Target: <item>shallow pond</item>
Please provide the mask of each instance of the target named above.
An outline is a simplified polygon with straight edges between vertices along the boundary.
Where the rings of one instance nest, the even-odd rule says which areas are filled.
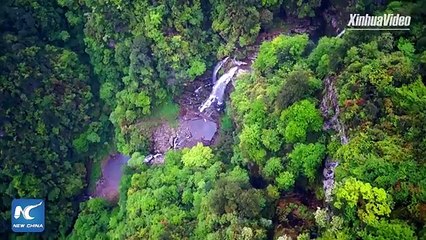
[[[123,165],[125,165],[130,157],[117,153],[109,155],[103,162],[102,165],[102,177],[97,183],[95,191],[92,195],[94,197],[101,197],[113,201],[118,199],[119,187],[123,170]]]

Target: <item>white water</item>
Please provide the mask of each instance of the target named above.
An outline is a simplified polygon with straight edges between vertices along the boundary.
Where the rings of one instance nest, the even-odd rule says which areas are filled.
[[[205,100],[201,106],[199,107],[199,111],[202,112],[211,107],[213,103],[217,103],[218,105],[222,105],[225,91],[227,86],[231,80],[243,73],[247,71],[239,68],[239,67],[248,63],[232,59],[232,65],[235,66],[230,69],[217,80],[217,74],[223,66],[229,59],[227,56],[226,58],[217,63],[213,71],[212,80],[214,84],[212,91],[209,96],[209,98]]]
[[[228,84],[232,79],[236,73],[238,69],[238,67],[232,67],[230,70],[220,77],[213,87],[212,91],[210,94],[209,98],[200,106],[199,111],[202,112],[206,109],[210,107],[213,103],[218,102],[216,103],[220,105],[223,104],[223,99],[226,87]]]
[[[226,57],[226,58],[217,63],[215,67],[214,68],[212,78],[212,83],[215,84],[217,80],[217,75],[218,71],[222,68],[223,64],[230,58],[228,57]]]
[[[223,96],[225,92],[226,87],[228,84],[236,74],[240,65],[244,64],[243,62],[233,61],[234,64],[238,66],[234,67],[232,67],[229,71],[222,75],[213,87],[212,92],[211,92],[209,97],[199,108],[200,112],[202,112],[208,108],[214,103],[216,102],[220,105],[223,104]],[[229,58],[225,58],[226,61]],[[220,61],[223,62],[224,60]],[[215,69],[216,71],[216,66]]]

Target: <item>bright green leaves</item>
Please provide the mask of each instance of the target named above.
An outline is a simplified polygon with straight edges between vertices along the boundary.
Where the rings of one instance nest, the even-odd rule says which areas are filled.
[[[267,118],[268,118],[267,113],[267,108],[264,102],[265,101],[259,100],[261,99],[257,99],[252,102],[251,102],[249,111],[248,111],[244,117],[244,122],[251,125],[253,124],[257,124],[261,126],[265,126]]]
[[[324,37],[319,40],[318,44],[314,50],[310,54],[307,60],[309,65],[316,73],[318,78],[322,78],[326,76],[326,75],[330,75],[333,71],[332,67],[332,63],[337,61],[341,58],[334,58],[330,59],[330,56],[334,56],[339,52],[337,52],[344,42],[343,39],[334,37],[332,38]]]
[[[240,147],[244,154],[248,157],[260,163],[263,162],[266,155],[266,150],[262,147],[260,136],[261,138],[261,130],[259,126],[260,125],[246,125],[241,133],[239,137],[240,139]]]
[[[151,239],[184,238],[195,232],[195,227],[200,211],[205,211],[202,206],[202,202],[207,201],[206,196],[223,169],[221,162],[211,163],[212,155],[210,148],[198,145],[190,149],[185,149],[181,151],[170,151],[165,154],[165,164],[139,168],[132,167],[130,186],[124,191],[126,200],[114,220],[111,220],[115,225],[108,234],[111,239]],[[228,178],[234,181],[244,180],[248,181],[248,177],[245,171],[241,169],[230,173]],[[129,162],[130,166],[139,166],[143,157],[140,153],[135,153]]]
[[[134,152],[131,157],[128,161],[127,164],[129,167],[137,169],[142,167],[144,163],[145,156],[144,156],[139,152]]]
[[[316,109],[314,103],[308,100],[303,100],[294,104],[287,109],[282,112],[280,117],[279,128],[280,133],[283,134],[285,139],[287,143],[305,142],[308,134],[311,133],[320,132],[323,122],[321,115],[318,109]]]
[[[197,60],[195,60],[190,62],[190,67],[187,71],[187,74],[191,77],[189,78],[193,79],[198,76],[202,75],[206,70],[206,66],[204,62]]]
[[[341,181],[351,177],[385,190],[388,195],[395,202],[395,206],[407,206],[404,214],[415,216],[419,215],[418,202],[426,200],[423,164],[426,145],[424,140],[425,130],[425,103],[422,99],[426,92],[421,79],[422,72],[418,70],[422,66],[416,57],[414,44],[407,39],[401,38],[395,43],[393,39],[397,36],[390,33],[384,33],[368,42],[359,43],[352,46],[347,50],[343,68],[336,81],[341,105],[340,112],[346,129],[351,129],[350,140],[349,144],[340,147],[333,155],[341,161],[336,171],[336,179]],[[382,205],[372,204],[367,205],[363,199],[362,205],[358,200],[359,208],[345,208],[346,215],[351,216],[353,221],[357,213],[362,222],[371,225],[379,224],[380,227],[369,227],[363,238],[374,238],[379,235],[390,236],[385,223],[378,224],[376,220],[380,217],[387,215],[388,209]],[[393,217],[399,218],[401,209],[398,207]],[[372,194],[383,198],[381,193],[371,190]],[[390,240],[394,237],[383,237]],[[378,231],[382,227],[383,232]]]
[[[312,182],[316,178],[318,170],[321,165],[323,159],[325,155],[325,146],[319,143],[311,144],[297,144],[294,149],[289,155],[290,161],[290,165],[296,169],[300,169],[304,176],[305,176]]]
[[[391,198],[384,189],[373,187],[370,184],[359,181],[354,178],[349,178],[344,181],[342,185],[339,185],[335,191],[335,195],[336,199],[334,205],[336,208],[344,210],[346,214],[352,212],[351,209],[356,210],[359,219],[365,223],[371,225],[376,223],[382,217],[390,215],[392,202]]]
[[[313,183],[319,167],[325,155],[325,146],[316,142],[320,139],[323,122],[320,112],[316,107],[315,100],[311,97],[320,89],[322,84],[308,68],[302,58],[303,54],[308,43],[307,35],[285,36],[281,35],[269,42],[263,42],[257,58],[253,66],[256,70],[251,75],[243,76],[237,82],[236,89],[232,95],[232,103],[236,113],[236,119],[237,125],[242,126],[239,136],[239,149],[244,160],[253,163],[259,167],[261,175],[269,183],[268,195],[275,199],[282,191],[287,191],[293,188],[297,179],[308,179],[309,184]]]
[[[102,140],[98,133],[101,127],[99,122],[92,122],[88,127],[86,131],[82,133],[75,139],[72,142],[75,149],[80,153],[84,153],[88,151],[89,150],[89,146],[94,143],[98,143]]]
[[[149,114],[150,112],[150,105],[151,101],[149,97],[147,96],[145,92],[141,92],[137,94],[135,100],[135,106],[141,108],[142,108],[142,113],[145,114]]]
[[[118,99],[119,97],[119,102],[117,106],[111,114],[110,118],[113,123],[117,125],[121,125],[125,123],[128,124],[135,123],[137,119],[150,113],[151,109],[151,99],[146,92],[140,91],[142,92],[132,92],[123,90],[117,94]]]
[[[419,77],[415,82],[408,85],[403,86],[400,88],[395,89],[394,98],[393,96],[394,103],[406,111],[417,115],[421,111],[423,115],[426,114],[422,112],[426,109],[426,87]]]
[[[203,74],[208,66],[206,61],[212,54],[211,32],[204,30],[206,18],[202,10],[200,1],[172,3],[164,2],[152,3],[148,1],[138,1],[133,4],[126,4],[118,0],[112,8],[105,9],[97,4],[89,1],[83,1],[82,5],[89,8],[91,15],[85,26],[85,40],[88,53],[96,74],[100,81],[100,94],[112,110],[110,120],[115,126],[118,149],[124,152],[131,153],[135,151],[147,151],[149,144],[144,144],[150,136],[152,121],[147,119],[149,115],[167,100],[171,99],[188,82]]]
[[[292,173],[288,171],[283,171],[285,172],[281,172],[277,178],[275,180],[277,185],[280,190],[287,190],[291,189],[294,185],[296,176]]]
[[[213,158],[212,150],[208,147],[203,146],[202,142],[197,144],[197,145],[189,149],[187,148],[183,150],[182,163],[187,167],[207,167],[211,165],[211,161]]]
[[[276,66],[278,62],[278,57],[277,59],[276,52],[277,52],[273,43],[274,42],[264,42],[261,46],[261,48],[258,56],[254,64],[254,67],[260,71],[267,72],[265,71],[270,71],[272,68]]]
[[[279,190],[290,190],[294,185],[298,175],[303,175],[311,182],[313,182],[317,175],[318,169],[320,167],[325,154],[325,146],[319,143],[311,144],[296,144],[292,152],[288,155],[288,159],[283,159],[276,157],[270,158],[266,163],[262,169],[262,174],[268,179],[275,182]]]
[[[80,207],[82,211],[80,213],[75,223],[73,231],[70,236],[70,240],[89,239],[106,239],[108,238],[107,234],[109,221],[111,216],[111,207],[107,201],[103,199],[99,198],[94,198],[82,203]]]
[[[261,140],[263,144],[267,149],[275,152],[279,150],[282,144],[282,139],[279,134],[275,129],[263,129],[262,131]]]
[[[402,221],[396,220],[386,221],[388,220],[380,220],[372,225],[369,231],[362,231],[358,233],[363,239],[378,239],[401,240],[412,240],[417,238],[413,229],[406,223]]]
[[[284,169],[283,161],[279,158],[278,157],[274,157],[270,159],[269,159],[262,170],[263,175],[268,178],[272,178],[272,179],[279,175],[279,173],[283,171]]]
[[[379,89],[385,89],[388,85],[392,83],[392,77],[389,75],[387,75],[385,70],[380,68],[378,61],[373,61],[371,64],[363,66],[360,73],[360,76],[365,79],[373,85],[375,86]]]
[[[293,64],[298,60],[300,60],[301,56],[307,45],[308,41],[307,35],[303,35],[287,36],[281,35],[268,42],[263,42],[260,48],[258,56],[253,64],[254,68],[263,74],[270,74],[279,68],[285,67],[289,67]]]
[[[412,58],[414,55],[415,50],[414,46],[409,40],[402,38],[400,38],[397,44],[398,49],[402,52],[403,52],[405,56]]]

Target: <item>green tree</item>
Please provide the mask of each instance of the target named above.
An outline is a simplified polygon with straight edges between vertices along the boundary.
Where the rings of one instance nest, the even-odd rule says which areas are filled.
[[[280,117],[279,128],[280,131],[283,135],[287,143],[305,142],[307,137],[309,133],[320,132],[323,122],[321,115],[318,109],[316,109],[314,103],[309,100],[302,100],[294,104],[287,109],[283,110]]]
[[[288,171],[283,171],[285,172],[281,172],[275,180],[277,185],[280,190],[285,190],[285,191],[290,189],[294,186],[295,182],[295,175],[292,173]]]
[[[280,158],[276,157],[269,159],[262,170],[263,175],[267,177],[273,179],[279,175],[279,173],[283,171],[284,169],[283,162]]]
[[[85,185],[84,179],[86,172],[84,161],[85,155],[78,155],[77,151],[87,151],[90,145],[100,142],[97,125],[94,121],[92,97],[88,76],[88,69],[80,63],[77,54],[69,50],[47,45],[43,47],[27,47],[8,53],[0,58],[0,96],[1,107],[0,112],[2,118],[0,125],[2,140],[0,144],[0,156],[2,168],[0,175],[0,188],[3,198],[1,209],[10,208],[11,200],[15,198],[40,198],[46,200],[46,215],[48,224],[42,236],[51,238],[62,236],[73,224],[72,217],[76,214],[71,203],[74,198],[81,193]],[[11,215],[6,215],[8,220]]]
[[[302,171],[303,175],[307,177],[311,182],[316,178],[318,170],[321,165],[323,159],[325,155],[325,146],[319,143],[310,144],[296,144],[293,151],[289,155],[290,160],[290,164],[292,168],[299,169]]]
[[[216,183],[213,188],[206,197],[203,202],[196,231],[197,238],[210,239],[245,239],[244,237],[250,236],[254,239],[262,239],[266,237],[266,229],[269,223],[260,221],[262,209],[265,207],[266,202],[260,191],[252,188],[248,182],[248,179],[244,180],[239,180],[228,177],[222,177]]]
[[[263,74],[272,73],[279,67],[282,68],[289,67],[297,61],[300,60],[303,53],[307,45],[308,41],[308,35],[303,35],[287,36],[281,35],[268,42],[263,42],[260,48],[259,53],[253,65],[256,70]]]
[[[299,17],[297,18],[314,17],[315,15],[315,10],[321,6],[321,0],[314,0],[304,1],[288,0],[284,0],[283,2],[283,6],[288,14],[294,16]]]
[[[336,199],[333,205],[338,209],[340,209],[344,212],[346,219],[354,221],[358,217],[363,222],[370,225],[378,224],[380,217],[388,216],[391,212],[392,201],[391,198],[384,189],[373,187],[368,183],[364,183],[353,178],[346,179],[342,185],[338,186],[335,191]]]
[[[103,199],[97,198],[93,198],[81,204],[81,211],[75,223],[72,234],[70,235],[70,239],[74,240],[83,239],[108,239],[107,232],[109,224],[111,207],[107,201]]]
[[[239,145],[243,153],[243,154],[257,162],[261,163],[265,161],[266,154],[266,150],[263,148],[260,137],[261,137],[261,130],[259,126],[257,125],[248,125],[250,126],[245,126],[239,137],[240,139],[240,143]]]
[[[395,239],[393,240],[401,239],[406,240],[417,239],[416,235],[412,228],[406,223],[401,221],[395,220],[392,221],[380,220],[371,227],[366,229],[358,234],[364,239],[390,239],[388,240]]]
[[[212,29],[219,35],[223,42],[218,50],[218,56],[221,57],[226,56],[233,52],[238,47],[243,47],[253,43],[255,40],[260,30],[260,25],[259,14],[256,1],[250,0],[237,1],[211,0],[212,8]]]
[[[203,146],[202,142],[197,144],[197,145],[189,149],[188,148],[183,150],[182,163],[187,167],[207,167],[211,165],[211,161],[214,155],[213,154],[211,148]]]
[[[276,100],[276,107],[279,109],[284,109],[288,107],[296,102],[309,97],[317,90],[321,88],[321,81],[313,77],[311,72],[303,70],[296,70],[298,71],[293,71],[288,74],[285,80],[285,82]]]

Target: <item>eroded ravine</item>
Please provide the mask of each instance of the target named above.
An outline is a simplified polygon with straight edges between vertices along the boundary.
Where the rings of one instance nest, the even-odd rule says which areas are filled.
[[[348,143],[348,138],[346,134],[345,128],[341,121],[339,120],[340,110],[337,91],[335,84],[336,80],[336,76],[327,76],[324,80],[324,93],[320,107],[324,120],[323,130],[334,130],[340,139],[341,144],[343,145]],[[332,200],[332,191],[334,187],[334,178],[335,168],[338,166],[339,162],[335,160],[330,157],[327,157],[323,171],[323,186],[325,194],[325,202],[329,204]]]

